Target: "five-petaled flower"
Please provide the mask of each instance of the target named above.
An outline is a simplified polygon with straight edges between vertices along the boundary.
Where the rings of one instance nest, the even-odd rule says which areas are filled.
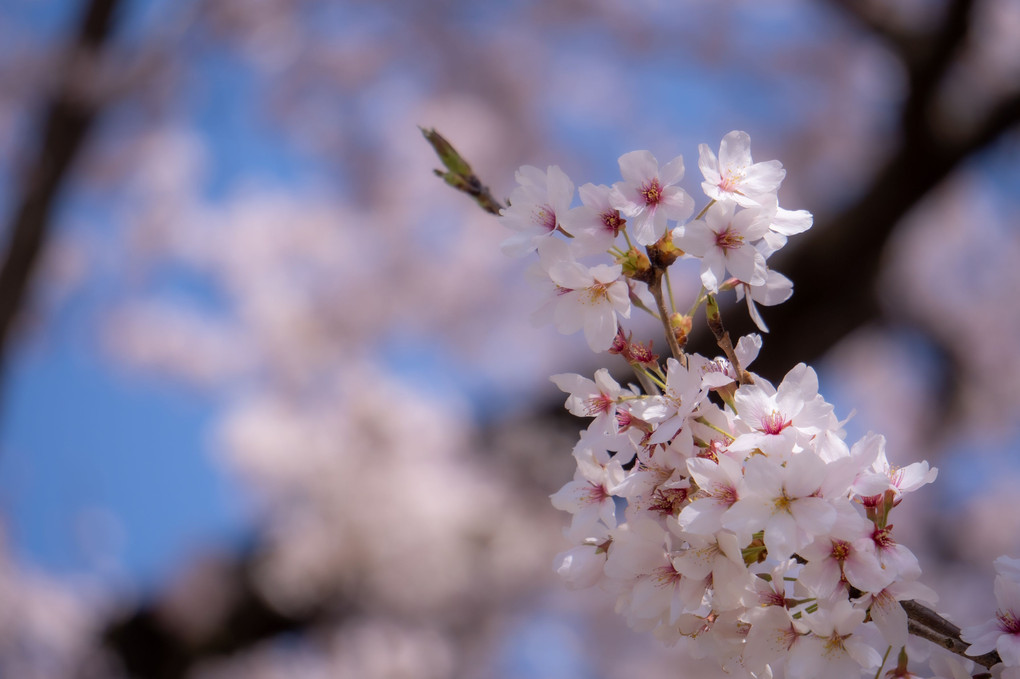
[[[694,206],[693,199],[681,188],[673,185],[683,177],[684,169],[682,157],[678,156],[660,169],[656,158],[649,151],[634,151],[619,157],[619,167],[624,180],[615,184],[609,197],[610,204],[628,218],[630,231],[636,242],[642,245],[650,245],[665,235],[668,220],[683,221],[691,216]]]

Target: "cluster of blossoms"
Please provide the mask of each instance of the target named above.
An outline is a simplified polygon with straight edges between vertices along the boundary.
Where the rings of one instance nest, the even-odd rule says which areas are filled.
[[[575,190],[572,181],[555,165],[545,171],[524,165],[516,174],[518,184],[500,221],[517,233],[502,244],[505,254],[519,256],[538,250],[542,272],[554,284],[551,302],[541,309],[539,318],[551,317],[561,332],[570,333],[582,329],[593,352],[608,351],[616,337],[619,318],[629,318],[632,306],[649,305],[647,285],[661,263],[667,266],[682,255],[700,258],[703,289],[709,294],[736,288],[738,297],[746,295],[750,313],[761,330],[767,330],[754,302],[769,306],[783,302],[793,293],[791,280],[767,267],[766,259],[786,244],[788,237],[807,230],[813,222],[808,211],[788,211],[778,206],[777,191],[786,173],[778,161],[752,163],[749,135],[735,130],[724,137],[718,157],[705,144],[700,147],[699,166],[705,179],[701,187],[711,200],[693,221],[694,201],[686,191],[676,185],[684,175],[683,158],[678,156],[661,168],[650,151],[633,151],[618,159],[623,180],[612,187],[588,183],[579,188],[582,205],[571,210]],[[589,266],[581,261],[587,256],[608,251],[615,256],[615,263]],[[622,236],[628,249],[624,251],[615,245]],[[558,233],[570,237],[567,241],[554,236]],[[674,325],[682,325],[682,319],[674,319]]]
[[[734,676],[804,678],[878,676],[886,667],[890,676],[915,676],[907,671],[908,617],[900,601],[935,603],[936,593],[919,582],[919,560],[894,537],[890,513],[909,493],[934,480],[938,471],[923,461],[895,469],[886,459],[884,437],[870,433],[850,446],[833,408],[819,393],[816,372],[802,364],[793,368],[777,387],[745,369],[759,353],[762,337],[750,334],[733,345],[723,329],[715,296],[729,289],[746,298],[753,320],[767,332],[755,304],[779,304],[792,294],[792,282],[767,266],[768,257],[813,223],[809,212],[780,209],[776,193],[786,173],[778,161],[753,163],[748,134],[734,130],[723,138],[718,156],[704,144],[698,160],[708,204],[695,217],[695,201],[678,185],[685,171],[680,156],[661,167],[649,151],[634,151],[618,159],[623,180],[611,186],[581,185],[579,207],[573,207],[575,186],[560,168],[522,167],[501,222],[515,232],[502,246],[509,255],[539,254],[535,274],[549,289],[549,300],[535,315],[568,334],[582,329],[591,350],[621,355],[633,369],[640,385],[622,386],[603,368],[591,379],[575,374],[554,375],[571,414],[592,419],[574,449],[576,476],[551,498],[556,507],[573,514],[566,534],[575,546],[557,556],[556,569],[573,588],[599,586],[617,595],[617,609],[635,629],[648,630],[668,644],[684,640],[696,656],[713,656]],[[974,653],[998,648],[1007,666],[1020,665],[1020,562],[1009,561],[995,588],[1004,607],[989,627],[965,631]],[[668,281],[668,268],[679,259],[700,259],[700,291],[687,313],[677,313]],[[663,362],[622,326],[636,306],[661,320],[673,355]],[[725,356],[712,359],[683,351],[696,311],[702,306]],[[971,676],[959,664],[937,676]],[[612,260],[589,263],[595,255]]]

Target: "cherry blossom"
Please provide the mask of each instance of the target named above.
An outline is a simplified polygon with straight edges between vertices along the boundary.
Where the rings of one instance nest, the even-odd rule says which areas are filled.
[[[761,304],[765,306],[773,306],[781,303],[789,299],[793,291],[793,284],[788,278],[773,270],[767,270],[765,283],[756,286],[748,283],[742,283],[736,287],[736,298],[738,302],[745,297],[749,313],[756,326],[763,332],[768,332],[768,327],[761,316],[755,303]]]
[[[682,221],[690,217],[694,208],[693,200],[682,188],[674,186],[684,175],[683,159],[679,155],[660,169],[657,160],[649,151],[633,151],[619,157],[619,167],[624,181],[616,183],[613,187],[609,198],[610,204],[629,219],[629,230],[635,241],[642,245],[651,245],[666,233],[667,220]]]
[[[728,359],[721,357],[711,359],[695,354],[690,357],[691,370],[702,373],[703,386],[712,389],[716,389],[735,383],[739,378]],[[741,368],[745,369],[749,367],[757,357],[762,345],[762,338],[756,334],[740,337],[734,349],[734,352]]]
[[[551,496],[553,504],[556,508],[573,513],[573,521],[567,534],[582,539],[587,538],[599,520],[606,527],[611,529],[616,527],[616,513],[615,502],[609,488],[622,480],[623,472],[619,462],[614,460],[600,460],[595,448],[585,445],[579,445],[575,450],[577,469],[574,479],[566,484],[556,493]]]
[[[594,586],[602,579],[610,542],[609,529],[601,524],[594,524],[591,529],[591,534],[579,545],[556,555],[554,562],[554,566],[557,573],[567,584],[571,589],[580,589]]]
[[[830,605],[820,606],[818,611],[804,617],[802,621],[812,633],[791,650],[789,661],[790,676],[804,679],[822,676],[841,677],[859,677],[862,669],[872,671],[882,662],[880,654],[855,633],[865,618],[865,611],[855,608],[846,599],[837,599]]]
[[[839,585],[845,584],[866,592],[879,591],[892,583],[895,575],[893,571],[884,569],[878,558],[872,536],[874,525],[856,512],[852,506],[844,505],[837,513],[837,520],[827,534],[816,539],[797,553],[808,561],[798,579],[820,596],[829,597]]]
[[[576,237],[580,249],[586,253],[604,252],[610,248],[619,234],[626,226],[627,220],[621,216],[619,209],[612,206],[610,200],[612,187],[588,183],[579,187],[579,194],[582,202],[581,206],[571,209],[563,218],[565,229]]]
[[[748,451],[759,449],[767,455],[774,455],[784,459],[790,456],[805,444],[810,437],[836,425],[831,406],[818,393],[818,381],[815,371],[804,364],[800,364],[789,371],[776,390],[765,380],[758,380],[754,384],[741,386],[736,393],[735,401],[742,420],[750,429],[736,438],[729,448],[735,451]]]
[[[699,145],[699,167],[705,179],[702,185],[705,194],[715,200],[733,200],[745,207],[759,205],[766,199],[775,194],[786,174],[779,161],[753,163],[750,150],[750,137],[746,132],[733,131],[725,135],[721,143],[718,158],[706,144]]]
[[[564,406],[575,416],[586,416],[594,418],[589,430],[609,436],[617,434],[617,403],[623,392],[620,386],[609,374],[608,369],[602,368],[596,372],[594,381],[575,374],[562,374],[554,375],[550,378],[560,389],[570,394]]]
[[[739,490],[740,498],[722,517],[723,527],[735,532],[745,545],[756,531],[764,531],[764,543],[770,556],[777,559],[785,559],[806,546],[813,538],[827,534],[836,521],[837,513],[832,503],[816,495],[825,479],[825,464],[816,456],[805,454],[791,456],[782,466],[777,459],[754,455],[746,462],[743,484]]]
[[[803,643],[808,633],[807,628],[801,623],[793,618],[785,608],[780,606],[770,606],[750,610],[748,616],[750,623],[743,652],[743,664],[759,676],[771,676],[771,665],[782,666],[799,643]]]
[[[542,263],[555,286],[555,295],[548,306],[534,316],[536,321],[548,318],[550,314],[559,332],[569,335],[582,329],[589,346],[594,352],[606,351],[612,346],[618,330],[618,317],[629,318],[631,309],[630,288],[625,280],[621,279],[622,269],[620,265],[599,264],[589,267],[577,261],[562,241],[551,241],[541,246]]]
[[[876,626],[893,650],[906,646],[908,637],[908,619],[905,611],[899,601],[910,600],[933,604],[939,599],[934,590],[915,580],[900,580],[892,583],[880,590],[867,593],[857,601],[858,607],[867,609]]]
[[[646,400],[646,406],[641,410],[642,418],[658,423],[657,429],[650,439],[651,443],[663,443],[673,438],[683,427],[684,422],[699,406],[706,394],[700,374],[689,370],[675,359],[669,358],[667,364],[665,390],[663,396]]]
[[[721,517],[739,499],[738,488],[743,476],[740,464],[728,457],[722,456],[716,461],[704,458],[692,458],[687,460],[687,467],[692,479],[697,483],[698,490],[692,502],[683,508],[678,518],[679,525],[687,532],[703,535],[709,535],[718,531],[722,526]]]
[[[994,592],[998,608],[994,618],[983,623],[965,627],[960,636],[971,645],[967,650],[967,655],[976,656],[996,650],[1006,665],[1010,667],[1020,666],[1020,580],[1017,576],[1017,562],[1009,557],[1000,557],[995,563],[997,574],[994,583]]]
[[[616,595],[617,609],[631,626],[670,644],[685,640],[693,656],[712,656],[733,676],[854,677],[882,663],[877,644],[904,648],[908,629],[902,599],[935,602],[935,593],[917,580],[921,570],[913,552],[893,538],[892,512],[907,494],[934,480],[938,471],[921,462],[895,469],[886,460],[884,438],[871,432],[849,447],[843,425],[821,393],[816,372],[799,363],[776,386],[748,370],[764,344],[759,334],[719,342],[725,356],[703,356],[682,350],[699,305],[707,302],[712,323],[715,296],[734,289],[737,300],[746,297],[752,320],[766,330],[755,304],[776,305],[792,295],[792,281],[767,267],[767,258],[813,224],[810,212],[780,209],[776,192],[785,173],[777,161],[753,164],[747,134],[733,131],[724,138],[718,158],[703,144],[699,158],[708,202],[701,218],[687,224],[694,202],[677,184],[684,174],[680,156],[661,168],[649,151],[634,151],[619,158],[622,180],[610,187],[584,184],[580,192],[583,205],[559,216],[526,246],[539,252],[533,272],[546,285],[551,297],[533,318],[553,322],[562,333],[583,329],[590,348],[622,356],[639,382],[625,388],[603,367],[590,379],[571,373],[554,374],[552,381],[568,395],[564,406],[575,416],[592,419],[574,447],[575,477],[552,496],[553,505],[573,515],[565,536],[574,544],[557,555],[554,567],[572,589],[598,586]],[[1001,608],[997,619],[969,632],[974,649],[999,647],[1008,663],[1020,659],[1020,624],[1014,625],[1020,597],[1020,561],[1002,560],[996,586]],[[699,259],[699,292],[691,311],[682,314],[664,287],[666,269],[680,257]],[[663,362],[627,327],[633,307],[652,313],[676,341]],[[558,175],[523,170],[521,196],[544,206]],[[905,676],[907,655],[901,655],[895,676]],[[608,253],[609,263],[587,263]],[[627,245],[613,245],[623,232]]]
[[[517,186],[511,194],[508,207],[500,218],[504,226],[518,233],[504,241],[501,248],[505,254],[512,256],[522,256],[535,250],[539,243],[554,232],[568,212],[574,193],[574,184],[558,166],[550,166],[545,173],[533,166],[522,166],[516,173]]]
[[[737,203],[729,200],[722,200],[710,206],[703,220],[696,220],[674,231],[674,243],[689,254],[701,258],[701,282],[707,290],[714,293],[729,272],[741,282],[754,286],[764,285],[768,279],[765,258],[754,246],[753,242],[763,237],[769,228],[768,215],[762,215],[760,210],[748,209],[735,212]]]

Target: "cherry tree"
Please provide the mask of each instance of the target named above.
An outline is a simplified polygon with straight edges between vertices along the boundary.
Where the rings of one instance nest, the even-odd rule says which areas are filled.
[[[549,568],[566,523],[546,497],[573,482],[556,504],[579,507],[603,487],[597,511],[578,511],[577,532],[602,540],[615,488],[652,516],[679,509],[691,548],[667,563],[655,546],[663,527],[643,521],[619,532],[640,556],[613,556],[618,580],[655,562],[676,571],[675,623],[698,592],[687,584],[739,576],[730,533],[767,532],[775,551],[808,551],[800,576],[822,589],[847,570],[872,598],[815,612],[808,635],[773,605],[749,639],[761,660],[771,653],[770,624],[817,644],[858,624],[859,609],[898,616],[893,600],[923,600],[907,549],[925,566],[921,581],[942,596],[936,610],[969,625],[994,610],[992,560],[1016,549],[998,489],[962,508],[940,502],[953,480],[945,443],[962,440],[973,457],[1015,418],[1015,245],[1001,201],[1017,114],[1015,13],[1010,2],[707,4],[676,7],[559,1],[498,8],[463,2],[349,3],[207,0],[141,10],[133,3],[99,0],[66,7],[67,44],[20,23],[17,2],[4,9],[0,125],[8,245],[0,278],[1,359],[10,367],[24,347],[44,344],[81,299],[102,300],[80,335],[99,339],[115,364],[179,380],[219,399],[209,454],[252,493],[253,531],[247,549],[214,549],[142,600],[40,576],[4,552],[11,627],[22,636],[3,650],[3,672],[24,676],[283,676],[474,676],[514,670],[494,668],[545,597],[565,612],[575,629],[557,638],[600,677],[674,670],[678,656],[647,636],[621,631],[608,603],[564,593]],[[813,488],[792,487],[784,472],[755,462],[751,473],[795,506],[837,502],[829,465],[874,456],[866,480],[927,457],[942,474],[893,511],[896,530],[872,538],[840,508],[832,521],[759,516],[749,504],[728,515],[746,482],[736,463],[672,459],[638,473],[597,448],[614,418],[632,417],[631,438],[652,421],[661,447],[687,435],[696,412],[699,439],[722,451],[725,430],[748,451],[825,439],[825,471],[801,460]],[[550,212],[575,238],[567,249],[556,230],[537,236],[538,292],[520,284],[522,261],[503,258],[493,218],[437,185],[416,125],[443,130],[494,188],[482,203],[515,205],[514,168],[527,163],[559,187]],[[647,367],[685,332],[690,356],[717,354],[712,328],[682,319],[663,337],[652,323],[619,337],[614,329],[740,276],[733,296],[719,289],[720,316],[736,341],[731,353],[695,367],[665,363],[661,400],[636,398],[655,379],[611,373],[582,358],[594,344]],[[241,87],[259,133],[317,169],[269,179],[224,181],[224,144],[247,118],[205,130],[191,107],[231,90],[221,74]],[[705,254],[692,277],[646,282],[627,277],[645,262],[587,264],[643,214],[650,231],[684,222],[676,247]],[[603,417],[577,449],[549,374],[558,374],[575,411],[602,407]],[[575,585],[591,582],[601,555],[584,543],[556,565]],[[558,285],[574,292],[550,298],[535,319],[586,336],[574,345],[526,322],[538,299]],[[647,625],[659,605],[648,579],[628,601],[628,619]],[[762,411],[746,428],[704,402],[731,387],[741,412]],[[741,184],[744,140],[733,128],[749,130],[756,160],[782,157],[787,177],[768,162]],[[781,563],[751,583],[759,596],[798,597],[775,583],[798,566]],[[836,434],[850,410],[887,437],[888,460],[876,439]],[[174,288],[168,269],[215,291],[215,308]],[[692,221],[701,182],[733,198]],[[618,176],[618,156],[637,147],[663,163],[632,163]],[[869,567],[876,559],[904,576],[882,588]],[[728,647],[721,642],[698,667],[709,677]],[[591,176],[571,204],[563,177]],[[717,597],[734,611],[746,596],[720,589]],[[999,634],[986,628],[969,643],[997,646]],[[783,379],[801,361],[819,366],[817,389],[806,367]],[[933,659],[933,670],[952,677],[954,660]],[[425,363],[458,380],[414,374]],[[781,178],[783,208],[767,199]],[[845,492],[873,498],[855,478]],[[898,639],[902,621],[894,619],[882,633]],[[747,385],[731,366],[762,376]],[[716,632],[741,624],[724,615]],[[735,296],[751,313],[728,308]]]

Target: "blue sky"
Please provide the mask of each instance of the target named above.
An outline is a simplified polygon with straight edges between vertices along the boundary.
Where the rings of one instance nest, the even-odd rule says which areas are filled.
[[[122,574],[143,586],[153,586],[204,545],[242,542],[249,528],[244,490],[214,464],[209,436],[222,404],[214,396],[168,381],[118,369],[101,350],[97,337],[104,296],[94,293],[76,298],[12,354],[5,384],[0,440],[0,505],[15,552],[27,562],[61,574]],[[251,181],[287,186],[300,185],[321,170],[273,133],[252,102],[260,97],[258,80],[225,53],[194,55],[202,61],[202,96],[179,103],[177,114],[205,136],[213,151],[207,198],[216,199]],[[749,120],[778,133],[798,124],[805,112],[796,108],[803,98],[796,81],[757,81],[742,73],[668,63],[646,65],[631,63],[621,67],[637,71],[636,89],[649,93],[642,105],[667,118],[673,110],[686,126],[683,152],[688,159],[688,175],[695,171],[686,139],[713,139]],[[589,175],[595,181],[612,181],[618,149],[642,138],[642,129],[620,129],[608,143],[604,126],[590,123],[550,101],[543,115],[553,137],[598,168]],[[738,13],[738,34],[762,43],[798,35],[823,35],[824,12],[790,17],[777,10]],[[41,39],[59,37],[77,3],[43,3],[21,0],[4,9],[15,23],[28,27]],[[433,383],[447,371],[442,359],[399,344],[390,347],[397,367],[417,366],[420,383]],[[129,40],[160,20],[172,3],[154,1],[130,3],[124,32]],[[988,174],[1016,204],[1018,168],[1013,156],[995,151]],[[607,36],[579,31],[563,38],[562,49],[579,57],[601,48]],[[171,272],[165,283],[213,304],[213,296],[182,272]],[[61,214],[102,218],[102,211],[82,196],[69,196]],[[469,17],[464,26],[486,25],[485,18]],[[99,556],[105,548],[118,559],[119,566]],[[9,195],[3,193],[0,208],[8,208]]]
[[[241,540],[246,528],[242,490],[213,465],[207,436],[217,408],[213,400],[186,387],[119,371],[105,358],[67,336],[43,346],[20,348],[7,377],[0,471],[0,501],[16,551],[27,562],[64,575],[88,573],[128,577],[144,586],[155,584],[187,559],[188,553],[211,544]]]

